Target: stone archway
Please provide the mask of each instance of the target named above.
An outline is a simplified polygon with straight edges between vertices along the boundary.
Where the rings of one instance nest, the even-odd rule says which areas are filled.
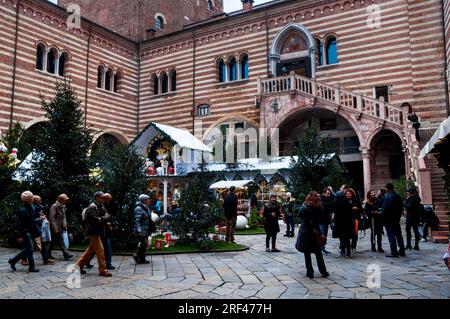
[[[275,77],[282,75],[281,68],[286,67],[285,75],[291,71],[312,78],[316,78],[316,53],[315,42],[309,30],[301,24],[292,22],[281,29],[273,40],[269,55],[270,63],[270,68],[271,74]],[[303,67],[305,70],[305,74],[298,73]]]
[[[92,152],[93,154],[97,150],[100,145],[103,145],[109,149],[111,149],[118,145],[123,145],[128,144],[126,137],[120,134],[118,134],[114,132],[99,132],[94,136],[93,141],[92,148]]]

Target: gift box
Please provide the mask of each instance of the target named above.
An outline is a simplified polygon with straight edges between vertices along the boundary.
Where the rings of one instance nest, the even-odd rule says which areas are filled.
[[[175,245],[176,240],[174,239],[170,239],[169,244],[170,247],[174,247]]]
[[[154,243],[155,245],[155,250],[162,250],[162,239],[156,239]]]

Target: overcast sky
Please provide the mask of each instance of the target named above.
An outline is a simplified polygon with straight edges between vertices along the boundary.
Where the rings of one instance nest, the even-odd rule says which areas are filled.
[[[225,12],[231,12],[236,11],[242,9],[242,4],[241,0],[224,0],[224,7]],[[264,3],[271,1],[272,0],[255,0],[254,5],[256,5]]]

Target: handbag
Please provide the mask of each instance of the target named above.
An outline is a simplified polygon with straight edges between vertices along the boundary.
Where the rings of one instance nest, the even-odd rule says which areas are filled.
[[[327,237],[319,232],[315,230],[314,231],[314,236],[317,249],[318,248],[320,248],[326,245],[327,241]]]
[[[370,228],[370,224],[368,219],[367,217],[363,217],[359,223],[358,224],[358,230],[366,230]]]
[[[67,230],[64,230],[62,233],[63,240],[65,248],[68,249],[69,249],[69,238]]]

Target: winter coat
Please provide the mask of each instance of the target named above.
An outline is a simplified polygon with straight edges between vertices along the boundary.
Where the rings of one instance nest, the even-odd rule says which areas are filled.
[[[300,213],[300,218],[302,219],[302,223],[300,226],[298,237],[298,248],[300,252],[307,253],[314,253],[320,250],[320,247],[317,246],[315,238],[315,232],[320,233],[319,222],[324,209],[311,206],[306,206]]]
[[[375,233],[382,233],[383,229],[383,218],[380,209],[381,201],[377,198],[374,203],[370,204],[371,203],[366,202],[364,209],[365,214],[367,217],[369,221],[370,227],[374,226],[375,230]],[[373,224],[372,222],[373,219]]]
[[[36,238],[40,237],[40,230],[38,226],[36,224],[34,217],[34,209],[33,205],[25,204],[24,205],[19,211],[19,220],[18,229],[21,234],[24,235],[29,232],[32,237],[32,238]]]
[[[105,230],[104,226],[106,221],[107,220],[103,218],[107,213],[105,209],[102,204],[100,204],[93,202],[87,207],[86,212],[86,231],[88,235],[95,236],[105,236]]]
[[[394,191],[387,193],[384,198],[382,208],[383,220],[384,224],[389,225],[399,225],[401,217],[403,213],[403,203],[401,197]]]
[[[224,198],[224,202],[223,206],[225,215],[227,218],[232,218],[237,217],[237,211],[238,201],[237,197],[234,193],[230,193]]]
[[[156,227],[154,223],[151,218],[151,214],[149,208],[145,205],[142,203],[138,201],[136,204],[135,213],[135,219],[134,234],[138,236],[141,235],[145,237],[149,237],[152,233],[156,231]]]
[[[420,219],[422,214],[423,207],[421,203],[421,199],[420,196],[416,195],[412,195],[404,201],[404,207],[405,207],[407,211],[406,220],[406,224],[417,225],[420,223]]]
[[[56,233],[58,233],[62,231],[67,229],[66,214],[66,207],[62,205],[57,201],[51,206],[50,211],[49,219],[52,231]]]
[[[270,202],[265,205],[263,214],[264,220],[264,228],[267,235],[272,236],[276,235],[280,230],[278,221],[281,216],[281,208],[279,204],[278,203],[274,204]],[[271,215],[273,214],[271,213],[275,213],[275,217]]]
[[[288,202],[284,202],[282,205],[282,211],[285,217],[288,217],[293,216],[294,209],[294,201],[292,199]]]
[[[333,207],[333,211],[335,215],[334,220],[333,238],[351,237],[355,233],[354,218],[353,205],[344,197],[338,197]]]
[[[335,200],[335,196],[332,195],[328,197],[322,195],[321,197],[321,201],[323,208],[320,215],[319,220],[319,224],[325,225],[329,225],[331,222],[331,217]]]

